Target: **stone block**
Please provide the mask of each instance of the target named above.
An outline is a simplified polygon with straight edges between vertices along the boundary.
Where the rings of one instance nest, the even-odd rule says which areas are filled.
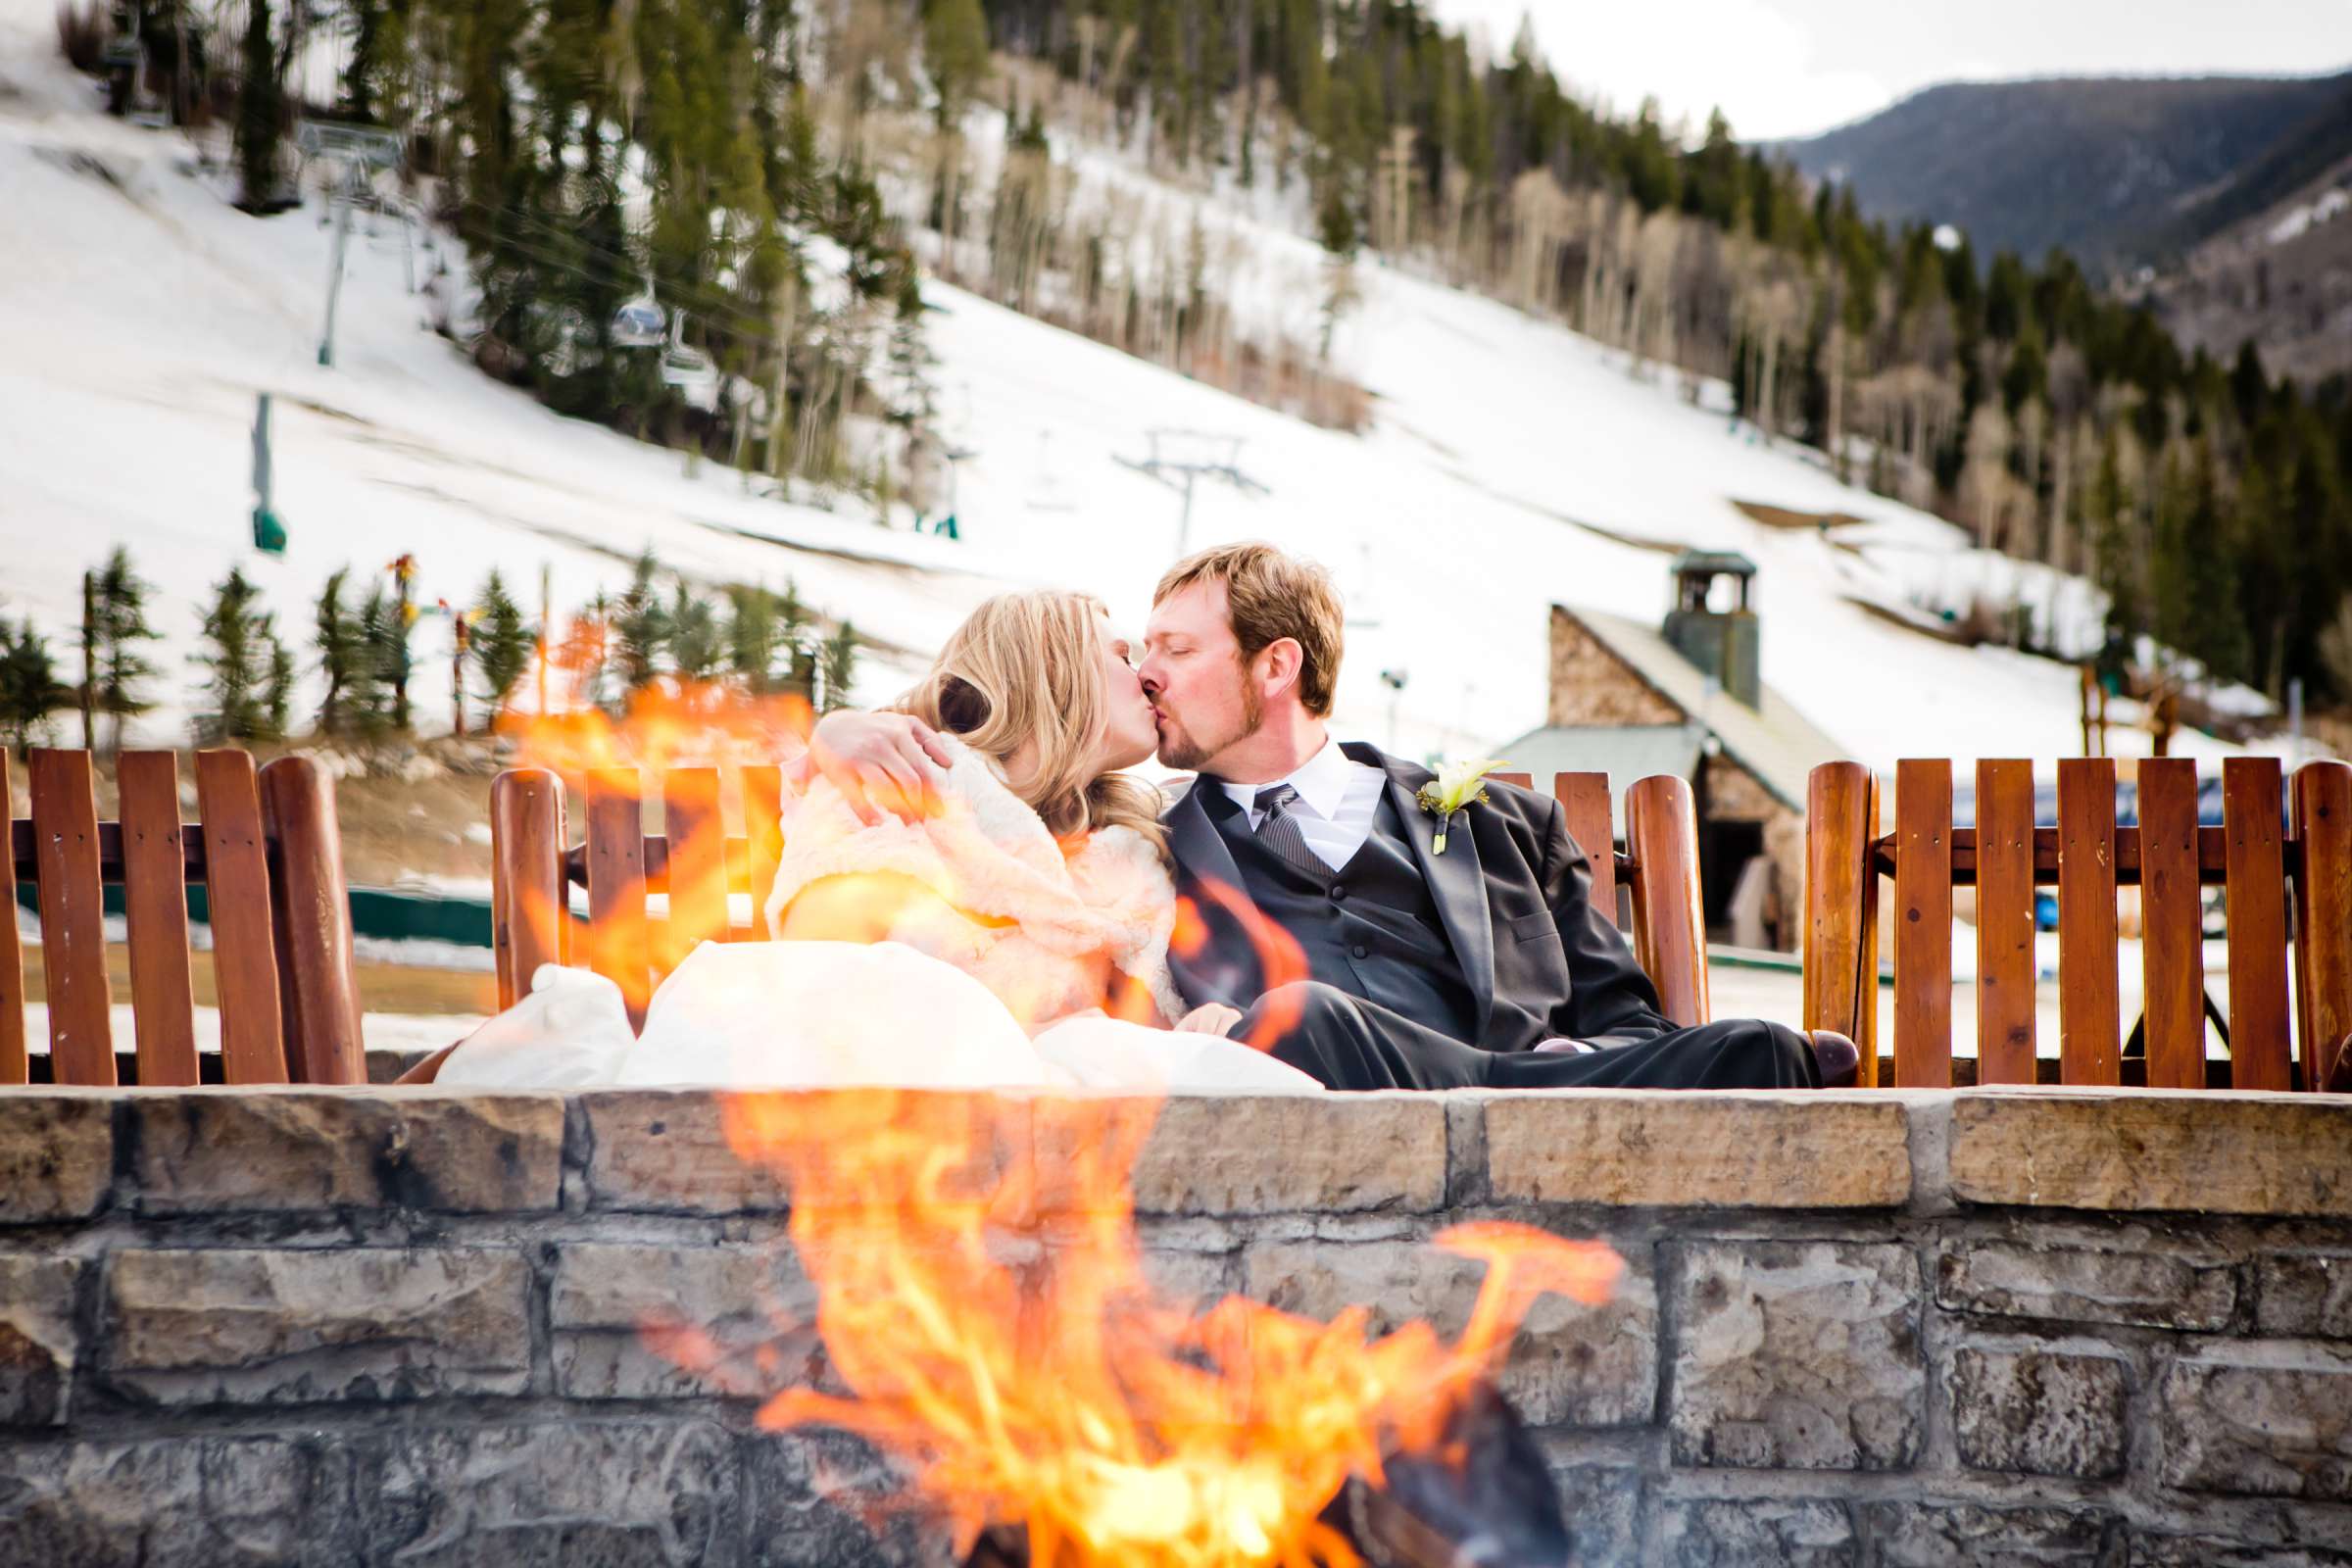
[[[1838,1501],[1779,1498],[1718,1498],[1670,1501],[1662,1507],[1646,1561],[1655,1568],[1853,1568],[1861,1562],[1860,1547],[1846,1507]]]
[[[1570,1527],[1573,1554],[1570,1560],[1582,1568],[1617,1568],[1634,1563],[1639,1543],[1644,1486],[1639,1471],[1614,1466],[1587,1464],[1555,1464],[1549,1469]]]
[[[1965,1091],[1954,1096],[1948,1159],[1952,1191],[1963,1202],[2115,1211],[2189,1211],[2287,1216],[2352,1216],[2352,1097],[2110,1090]]]
[[[2265,1543],[2230,1538],[2134,1533],[2130,1541],[2128,1568],[2352,1568],[2352,1544],[2339,1550],[2317,1544]]]
[[[548,1300],[557,1391],[574,1398],[644,1398],[709,1395],[762,1396],[784,1385],[783,1368],[765,1372],[757,1364],[759,1348],[785,1348],[813,1342],[786,1331],[813,1323],[814,1296],[781,1241],[769,1249],[744,1244],[683,1248],[630,1244],[565,1243],[557,1248]],[[664,1342],[678,1329],[692,1330],[693,1349]]]
[[[1555,1297],[1540,1298],[1531,1308],[1512,1344],[1497,1384],[1525,1421],[1535,1427],[1642,1425],[1653,1419],[1658,1372],[1658,1313],[1647,1249],[1632,1257],[1614,1300],[1592,1308]],[[1388,1333],[1408,1321],[1425,1318],[1449,1339],[1464,1327],[1486,1271],[1483,1264],[1421,1244],[1302,1242],[1254,1245],[1244,1253],[1244,1294],[1286,1311],[1327,1321],[1348,1304],[1368,1306],[1374,1332]]]
[[[1445,1104],[1436,1096],[1401,1094],[1338,1096],[1181,1096],[1164,1102],[1134,1168],[1134,1200],[1138,1213],[1223,1216],[1294,1213],[1428,1212],[1445,1204],[1447,1152]],[[1041,1172],[1059,1170],[1067,1157],[1056,1144],[1057,1123],[1041,1110],[1037,1150]]]
[[[2120,1542],[2120,1528],[2104,1510],[2087,1506],[2002,1508],[1905,1500],[1860,1503],[1865,1532],[1872,1542],[1872,1568],[2112,1568]]]
[[[79,1348],[79,1334],[74,1321],[75,1293],[83,1264],[75,1259],[0,1252],[0,1426],[58,1426],[68,1422],[74,1372]]]
[[[905,1469],[857,1437],[830,1429],[767,1435],[753,1441],[747,1454],[750,1521],[744,1568],[952,1568],[956,1561],[948,1532],[891,1504],[908,1496],[909,1478]]]
[[[2045,1350],[1966,1347],[1954,1351],[1948,1378],[1956,1442],[1961,1462],[1975,1469],[2096,1479],[2120,1475],[2126,1466],[2129,1371],[2124,1361],[2113,1356]]]
[[[71,1442],[0,1449],[0,1561],[50,1568],[117,1568],[135,1563],[150,1568],[338,1568],[375,1561],[352,1485],[352,1455],[341,1445],[319,1438],[190,1436],[125,1443]]]
[[[1670,1423],[1673,1457],[1684,1464],[1801,1469],[1890,1470],[1910,1467],[1922,1442],[1926,1377],[1920,1335],[1923,1289],[1916,1254],[1903,1245],[1757,1241],[1693,1243],[1688,1248],[1672,1317],[1683,1326],[1675,1354]]]
[[[528,1268],[514,1253],[485,1250],[335,1249],[294,1250],[132,1250],[117,1253],[108,1264],[107,1289],[112,1327],[99,1361],[109,1383],[122,1392],[169,1404],[406,1399],[437,1395],[522,1393],[529,1375]]]
[[[1493,1098],[1483,1102],[1489,1183],[1496,1200],[1626,1206],[1819,1208],[1898,1206],[1908,1201],[1912,1188],[1905,1104],[1892,1097],[1806,1093],[1694,1097],[1665,1091],[1591,1090]]]
[[[586,1170],[590,1205],[599,1208],[702,1212],[777,1211],[788,1205],[783,1179],[760,1162],[744,1160],[728,1144],[723,1125],[723,1094],[699,1090],[626,1090],[581,1095],[592,1141]]]
[[[131,1095],[136,1203],[150,1213],[399,1207],[459,1212],[552,1210],[559,1202],[564,1121],[564,1100],[553,1094],[476,1094],[427,1089],[373,1090],[255,1089],[154,1092]]]
[[[2256,1272],[2257,1325],[2266,1336],[2352,1339],[2352,1253],[2284,1253],[2262,1258]]]
[[[370,1491],[373,1540],[381,1562],[405,1568],[517,1568],[517,1564],[593,1565],[597,1568],[732,1568],[741,1561],[742,1460],[735,1438],[713,1421],[640,1419],[624,1421],[561,1420],[542,1424],[393,1429],[377,1438]]]
[[[114,1172],[113,1096],[101,1091],[51,1090],[15,1087],[0,1095],[0,1224],[73,1220],[95,1212],[109,1190]]]
[[[1937,1304],[1949,1309],[1986,1315],[2034,1317],[2207,1332],[2228,1328],[2237,1300],[2236,1273],[2228,1263],[2152,1251],[2126,1251],[1994,1242],[1957,1244],[1939,1258],[1936,1287]]]
[[[2352,1501],[2352,1359],[2287,1347],[2247,1346],[2230,1355],[2177,1361],[2160,1380],[2158,1407],[2165,1484],[2186,1491],[2292,1497],[2334,1502]]]

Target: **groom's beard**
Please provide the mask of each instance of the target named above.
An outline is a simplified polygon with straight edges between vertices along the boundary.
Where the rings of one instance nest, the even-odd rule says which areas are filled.
[[[1215,745],[1205,745],[1188,731],[1173,717],[1172,710],[1162,710],[1162,717],[1173,727],[1173,733],[1163,729],[1157,759],[1162,766],[1175,771],[1198,772],[1213,757],[1258,732],[1264,721],[1262,699],[1252,687],[1242,688],[1242,721],[1232,733],[1218,739]]]

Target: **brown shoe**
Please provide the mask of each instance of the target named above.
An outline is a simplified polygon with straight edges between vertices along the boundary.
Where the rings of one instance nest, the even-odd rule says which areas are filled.
[[[1810,1040],[1819,1074],[1821,1088],[1848,1088],[1857,1086],[1859,1073],[1859,1052],[1854,1042],[1843,1034],[1828,1030],[1811,1031]]]

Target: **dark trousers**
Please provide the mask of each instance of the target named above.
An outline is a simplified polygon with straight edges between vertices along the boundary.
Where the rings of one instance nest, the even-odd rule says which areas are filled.
[[[1818,1070],[1809,1042],[1791,1028],[1757,1020],[1726,1020],[1683,1029],[1657,1038],[1588,1053],[1490,1052],[1450,1038],[1390,1010],[1320,982],[1298,982],[1261,996],[1233,1035],[1248,1038],[1265,1017],[1297,1016],[1272,1047],[1271,1054],[1337,1090],[1491,1088],[1523,1089],[1574,1087],[1717,1089],[1819,1087]]]

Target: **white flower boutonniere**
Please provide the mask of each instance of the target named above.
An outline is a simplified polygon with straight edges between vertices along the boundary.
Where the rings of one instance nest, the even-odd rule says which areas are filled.
[[[1449,820],[1471,805],[1487,803],[1488,798],[1483,783],[1485,776],[1505,765],[1501,760],[1488,760],[1441,764],[1436,780],[1422,786],[1417,796],[1418,805],[1438,819],[1432,842],[1432,854],[1441,856],[1446,852]]]

